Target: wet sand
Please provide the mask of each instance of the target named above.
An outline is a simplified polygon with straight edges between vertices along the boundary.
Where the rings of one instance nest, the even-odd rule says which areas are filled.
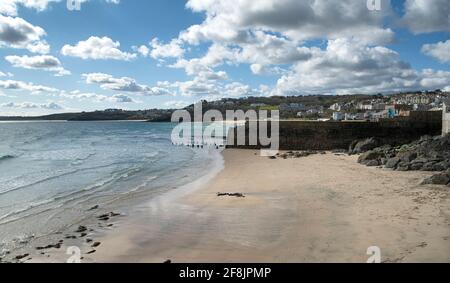
[[[450,262],[450,189],[442,186],[420,186],[420,182],[431,173],[420,172],[394,172],[389,170],[360,166],[356,161],[357,157],[339,156],[331,153],[296,159],[271,159],[259,156],[257,151],[228,150],[224,151],[225,167],[214,179],[202,184],[193,184],[161,196],[139,207],[117,228],[100,239],[101,245],[95,254],[86,256],[85,262],[163,262],[169,259],[173,262],[223,262],[227,263],[258,262],[367,262],[367,247],[380,246],[383,262]],[[224,196],[218,197],[217,192],[228,193],[243,193],[245,198]]]

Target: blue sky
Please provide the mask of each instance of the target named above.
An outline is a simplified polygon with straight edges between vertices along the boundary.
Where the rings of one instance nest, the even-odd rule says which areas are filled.
[[[281,0],[242,1],[228,0],[154,0],[150,1],[134,0],[109,1],[105,0],[84,0],[79,11],[69,11],[64,0],[25,1],[21,0],[2,0],[0,7],[0,115],[36,115],[59,112],[86,111],[109,108],[138,109],[180,107],[202,99],[212,100],[228,97],[315,94],[373,93],[433,89],[450,89],[450,2],[446,0],[429,0],[381,1],[381,10],[368,10],[367,1]]]

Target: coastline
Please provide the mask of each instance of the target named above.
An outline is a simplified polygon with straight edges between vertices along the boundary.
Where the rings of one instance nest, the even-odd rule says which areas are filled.
[[[422,179],[431,175],[425,172],[398,172],[361,166],[356,161],[357,157],[331,154],[312,156],[300,159],[274,160],[258,156],[258,150],[224,150],[225,168],[217,174],[213,174],[207,178],[156,198],[136,208],[134,214],[111,233],[105,234],[96,253],[86,257],[85,262],[164,262],[168,260],[180,262],[365,262],[368,258],[366,252],[368,247],[380,246],[383,262],[450,262],[450,191],[445,187],[419,185]],[[217,192],[228,193],[243,193],[246,198],[218,197]]]
[[[125,199],[121,197],[108,204],[96,205],[87,211],[89,214],[78,222],[66,227],[62,230],[54,231],[47,235],[28,239],[24,246],[13,251],[3,260],[16,262],[37,263],[64,263],[72,256],[67,253],[69,248],[79,248],[82,262],[95,262],[89,258],[101,248],[103,239],[116,234],[121,227],[133,222],[136,217],[145,217],[145,211],[141,210],[149,203],[157,203],[162,206],[193,192],[209,183],[224,167],[224,160],[221,150],[207,149],[207,157],[204,161],[208,164],[208,168],[200,173],[200,168],[190,171],[194,176],[181,176],[182,179],[193,179],[187,185],[173,185],[145,189],[141,187],[131,191]]]

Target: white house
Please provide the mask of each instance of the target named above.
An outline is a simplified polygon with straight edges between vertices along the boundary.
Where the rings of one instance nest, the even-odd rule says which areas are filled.
[[[342,121],[344,118],[344,114],[340,112],[334,112],[333,115],[333,120],[336,121]]]
[[[341,111],[342,109],[342,108],[341,104],[337,103],[336,103],[332,105],[331,105],[329,109],[335,111]]]

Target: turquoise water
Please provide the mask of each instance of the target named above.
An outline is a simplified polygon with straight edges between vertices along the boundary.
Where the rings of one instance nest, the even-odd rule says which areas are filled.
[[[210,149],[202,149],[171,145],[171,132],[175,125],[169,123],[117,122],[13,122],[0,124],[0,245],[7,246],[12,242],[19,243],[30,237],[41,237],[73,225],[89,216],[88,209],[95,205],[113,207],[119,205],[122,199],[129,199],[131,195],[138,193],[151,196],[153,192],[173,189],[181,185],[191,182],[207,173],[214,159]]]

